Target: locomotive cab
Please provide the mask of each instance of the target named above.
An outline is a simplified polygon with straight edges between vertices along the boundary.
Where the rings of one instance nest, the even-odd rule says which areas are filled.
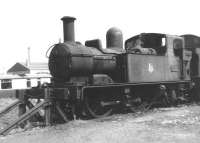
[[[133,37],[129,39],[125,42],[125,48],[127,53],[125,55],[126,70],[126,74],[125,81],[130,82],[164,82],[186,80],[190,79],[189,73],[190,75],[189,67],[188,67],[191,57],[191,53],[185,52],[184,45],[184,40],[182,37],[162,34],[150,33],[143,33]],[[140,40],[140,47],[137,45]]]
[[[135,36],[127,40],[126,39],[125,45],[125,49],[129,52],[139,54],[149,54],[163,56],[166,54],[167,47],[166,46],[166,35],[162,34],[152,33],[142,33],[142,34]]]

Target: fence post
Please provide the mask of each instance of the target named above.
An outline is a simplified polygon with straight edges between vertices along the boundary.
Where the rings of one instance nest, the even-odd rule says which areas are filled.
[[[45,88],[45,100],[47,104],[45,107],[45,125],[48,126],[52,125],[52,100],[50,96],[50,88]]]
[[[26,90],[16,90],[16,96],[21,102],[18,106],[18,115],[19,117],[26,113],[26,106],[28,99],[27,95],[26,94]],[[25,123],[20,124],[21,127],[23,128],[25,125]]]

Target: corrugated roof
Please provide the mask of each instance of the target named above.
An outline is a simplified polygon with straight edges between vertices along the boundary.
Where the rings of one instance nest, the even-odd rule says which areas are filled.
[[[48,63],[30,63],[29,68],[31,70],[48,70]]]

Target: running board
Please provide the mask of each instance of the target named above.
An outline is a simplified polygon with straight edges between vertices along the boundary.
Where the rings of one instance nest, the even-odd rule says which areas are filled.
[[[45,106],[47,106],[45,105],[49,103],[47,101],[43,101],[43,102],[38,103],[35,107],[31,109],[21,116],[15,121],[13,122],[7,127],[1,131],[0,130],[0,135],[6,135],[10,131],[16,126],[27,120],[31,117],[37,113],[38,113],[39,109]]]
[[[22,103],[19,99],[18,101],[15,102],[6,108],[4,110],[0,112],[0,118],[4,115],[6,114],[17,106]]]

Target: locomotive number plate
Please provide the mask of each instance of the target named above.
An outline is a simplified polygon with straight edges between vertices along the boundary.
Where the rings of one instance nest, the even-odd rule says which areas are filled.
[[[154,68],[152,64],[150,62],[148,65],[148,70],[151,74],[154,70]]]

